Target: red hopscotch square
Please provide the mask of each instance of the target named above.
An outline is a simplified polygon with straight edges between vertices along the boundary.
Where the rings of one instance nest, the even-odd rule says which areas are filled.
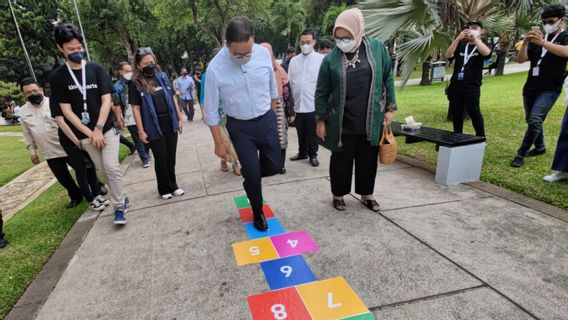
[[[247,208],[239,209],[239,212],[242,222],[243,223],[253,222],[253,217],[252,208],[248,207],[250,208]],[[263,211],[266,219],[272,218],[276,217],[275,216],[272,210],[268,204],[264,204],[266,205],[263,205]]]
[[[248,303],[252,314],[253,320],[278,319],[295,320],[308,320],[312,319],[301,298],[296,288],[294,287],[273,291],[251,296],[248,297]]]

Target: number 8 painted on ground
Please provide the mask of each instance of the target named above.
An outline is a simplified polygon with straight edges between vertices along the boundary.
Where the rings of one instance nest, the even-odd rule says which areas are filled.
[[[282,320],[287,319],[288,314],[284,311],[286,310],[284,305],[280,304],[276,304],[271,307],[271,310],[274,315],[274,319],[277,320]]]

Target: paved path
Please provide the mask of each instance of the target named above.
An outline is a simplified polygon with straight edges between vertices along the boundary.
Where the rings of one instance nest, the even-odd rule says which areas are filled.
[[[322,249],[304,257],[319,280],[343,276],[378,319],[568,319],[568,223],[469,186],[441,187],[435,184],[432,173],[400,162],[380,168],[376,183],[376,194],[383,207],[382,215],[375,214],[365,208],[353,197],[346,197],[348,210],[343,214],[331,208],[328,174],[329,153],[323,149],[320,153],[321,167],[313,169],[305,162],[287,162],[288,174],[264,179],[265,197],[287,230],[307,230]],[[114,228],[110,211],[104,211],[95,222],[36,318],[40,320],[93,319],[250,319],[246,297],[269,290],[259,265],[237,267],[230,244],[247,240],[232,197],[243,194],[241,178],[220,171],[208,128],[196,122],[180,138],[178,150],[178,182],[187,195],[166,201],[157,196],[153,169],[141,169],[139,159],[135,159],[126,171],[126,189],[132,201],[126,228]],[[291,128],[289,156],[296,152],[295,130]]]

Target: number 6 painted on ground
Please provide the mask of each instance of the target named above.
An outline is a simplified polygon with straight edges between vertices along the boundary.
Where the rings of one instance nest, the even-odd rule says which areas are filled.
[[[251,256],[256,256],[260,254],[260,251],[258,247],[256,246],[254,246],[249,248],[249,252],[251,253]]]
[[[287,265],[280,267],[280,271],[285,274],[286,279],[287,278],[291,275],[292,271],[293,270],[291,266],[285,266]]]

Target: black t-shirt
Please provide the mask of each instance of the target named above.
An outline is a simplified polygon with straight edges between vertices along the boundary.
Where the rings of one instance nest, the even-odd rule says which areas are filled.
[[[157,79],[154,76],[151,81],[154,89],[152,96],[154,107],[158,116],[163,117],[169,117],[169,112],[165,95],[165,88],[162,87]],[[131,105],[137,105],[141,106],[141,93],[138,89],[134,81],[131,81],[129,85],[129,101]],[[172,92],[169,93],[172,94]]]
[[[356,68],[349,66],[346,69],[346,95],[342,129],[344,134],[358,135],[366,133],[366,125],[368,102],[372,77],[372,70],[368,60],[364,43],[359,47],[359,63],[357,63]],[[347,54],[347,59],[352,59],[355,54]]]
[[[536,67],[542,52],[542,47],[531,43],[528,47],[528,57],[530,61],[530,71],[529,69],[527,80],[523,89],[523,93],[532,93],[546,91],[553,91],[562,92],[562,86],[565,76],[565,72],[568,59],[557,56],[549,52],[542,58],[542,61],[539,67],[539,76],[533,76],[533,68]],[[568,32],[564,31],[559,34],[554,41],[555,44],[562,45],[568,45]],[[555,35],[548,35],[546,41],[552,41]]]
[[[51,101],[51,110],[52,116],[63,115],[60,107],[60,103],[70,103],[75,115],[81,120],[84,111],[83,102],[83,97],[71,75],[70,75],[66,65],[64,64],[51,73],[49,81],[52,92]],[[103,95],[113,93],[114,87],[109,76],[101,66],[95,63],[87,62],[86,67],[87,107],[87,111],[89,114],[90,122],[86,126],[93,130],[98,121]],[[66,119],[65,120],[79,139],[84,139],[87,137]],[[109,115],[103,127],[103,133],[112,128],[111,116]],[[82,74],[81,70],[72,70],[81,86],[82,84]]]
[[[487,56],[483,56],[476,48],[475,44],[459,43],[455,51],[454,56],[455,61],[454,70],[450,82],[449,89],[454,90],[479,90],[482,83],[482,74],[484,61],[490,54]],[[464,67],[464,60],[466,53],[466,49],[468,55],[471,54],[471,57]],[[462,73],[462,67],[464,68],[463,73],[463,80],[459,80],[458,76],[461,71]]]

